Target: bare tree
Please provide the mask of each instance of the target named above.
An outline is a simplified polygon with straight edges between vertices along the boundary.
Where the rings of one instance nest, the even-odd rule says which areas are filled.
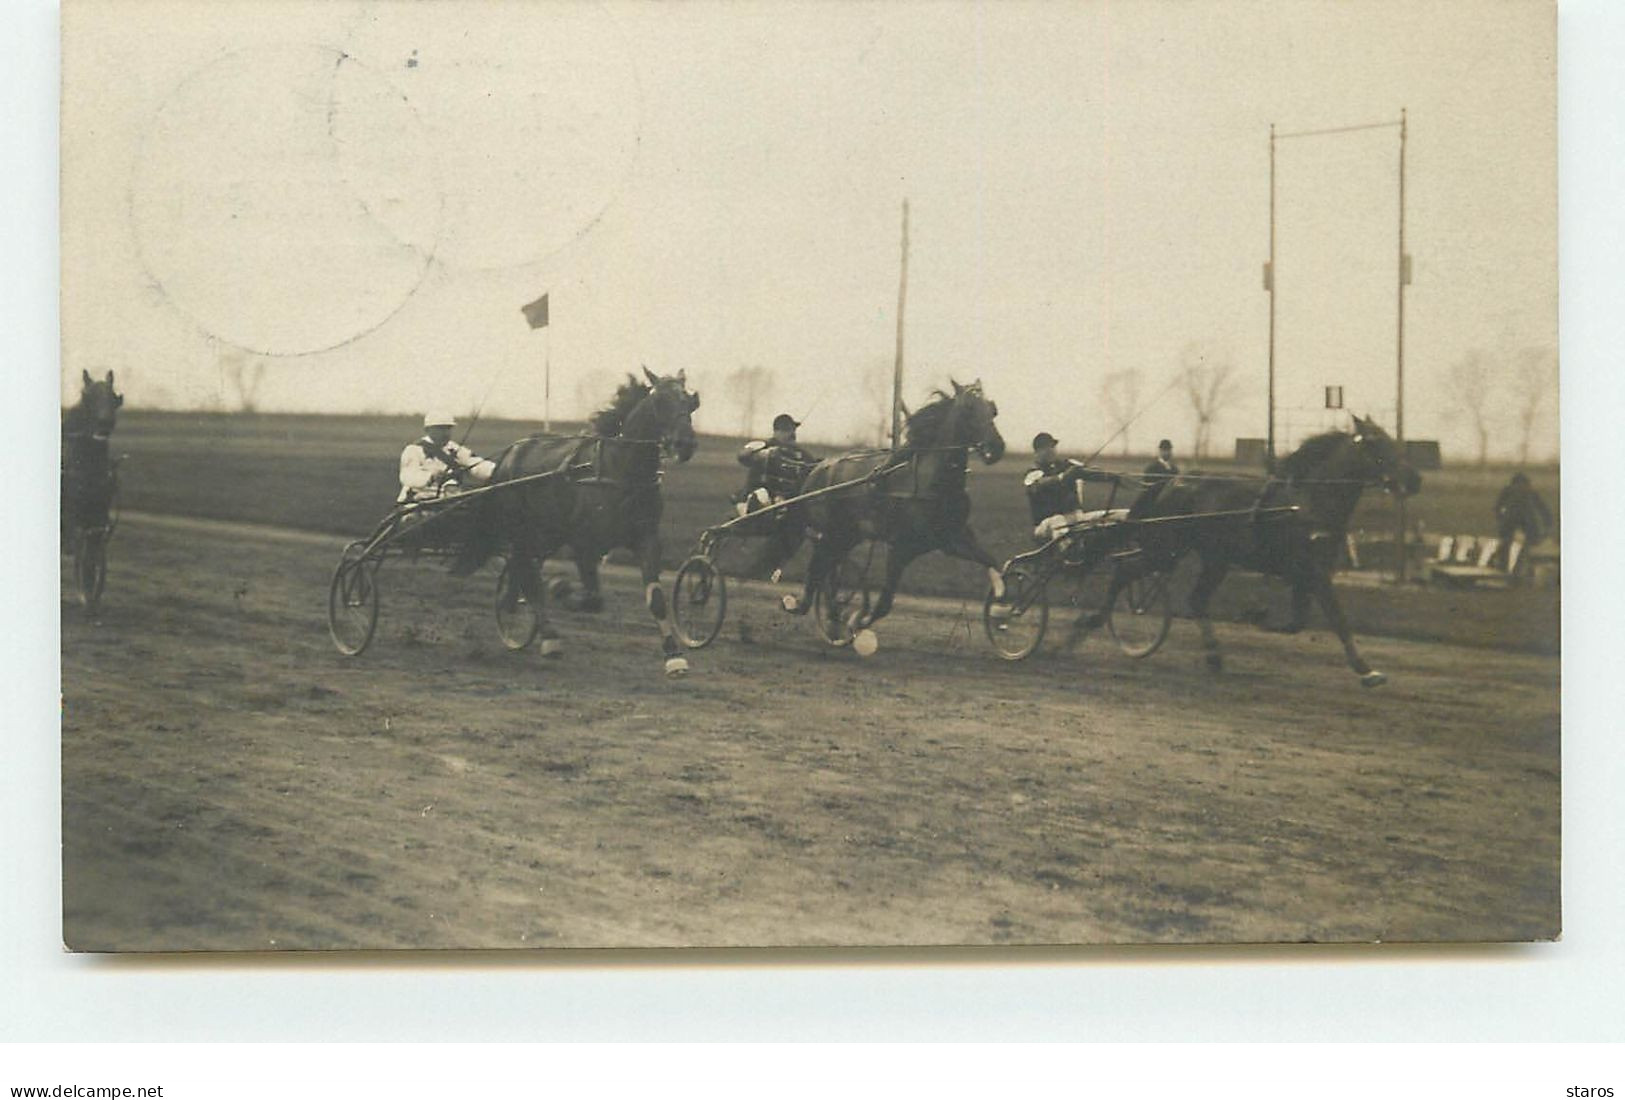
[[[756,423],[758,406],[772,393],[774,380],[772,374],[762,365],[749,365],[737,368],[728,374],[727,383],[736,396],[742,415],[741,434],[750,435]]]
[[[257,412],[257,392],[263,379],[265,368],[264,362],[257,358],[251,358],[239,352],[234,351],[221,354],[221,369],[236,394],[238,411],[250,414]]]
[[[1527,464],[1534,432],[1549,398],[1555,396],[1557,377],[1557,362],[1555,354],[1548,348],[1540,346],[1530,346],[1519,349],[1512,357],[1512,375],[1517,399],[1518,421],[1520,429],[1520,463]]]
[[[1488,407],[1490,394],[1494,387],[1498,373],[1495,363],[1490,354],[1480,349],[1471,349],[1451,367],[1450,376],[1458,406],[1470,420],[1477,439],[1477,462],[1481,467],[1487,463],[1490,420]]]
[[[1217,416],[1234,401],[1237,395],[1234,364],[1213,361],[1195,344],[1190,344],[1181,352],[1180,382],[1190,402],[1196,424],[1194,447],[1194,457],[1206,457],[1209,453],[1213,423]]]
[[[1143,372],[1137,368],[1126,368],[1107,373],[1101,380],[1099,395],[1101,403],[1109,418],[1108,435],[1120,433],[1121,453],[1126,457],[1129,453],[1129,436],[1126,428],[1140,410],[1143,376]]]

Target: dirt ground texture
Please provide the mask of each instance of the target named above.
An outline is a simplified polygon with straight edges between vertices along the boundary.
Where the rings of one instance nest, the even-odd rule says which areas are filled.
[[[1207,673],[1194,626],[1178,620],[1163,652],[1135,663],[1095,636],[1071,654],[1052,644],[1027,663],[1000,662],[982,637],[977,608],[952,601],[902,600],[870,661],[822,646],[805,621],[784,618],[765,585],[734,589],[725,634],[675,683],[661,677],[657,633],[632,582],[611,576],[603,615],[556,615],[568,652],[557,661],[502,649],[491,618],[494,570],[458,581],[429,563],[385,565],[379,637],[360,659],[340,657],[326,636],[324,595],[342,539],[178,519],[129,518],[116,534],[105,606],[93,620],[63,596],[64,939],[76,950],[1465,940],[1543,938],[1559,933],[1559,726],[1557,658],[1377,637],[1361,644],[1391,683],[1363,690],[1322,627],[1292,638],[1221,624],[1227,671]]]

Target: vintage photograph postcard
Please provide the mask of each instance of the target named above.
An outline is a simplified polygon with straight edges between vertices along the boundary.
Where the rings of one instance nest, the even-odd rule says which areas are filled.
[[[1523,941],[1560,936],[1560,473],[1558,468],[1556,14],[1550,0],[1105,0],[663,3],[640,0],[70,0],[62,6],[62,939],[85,952]]]

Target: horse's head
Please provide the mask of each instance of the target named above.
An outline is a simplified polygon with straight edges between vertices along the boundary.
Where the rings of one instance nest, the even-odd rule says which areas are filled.
[[[1388,491],[1404,498],[1420,492],[1421,477],[1417,470],[1407,461],[1399,444],[1371,419],[1354,415],[1353,430],[1350,440],[1350,451],[1355,456],[1356,466],[1353,476],[1378,484]]]
[[[647,430],[647,436],[660,439],[663,448],[682,462],[689,461],[697,448],[697,439],[691,421],[692,414],[700,405],[699,393],[688,391],[686,384],[686,372],[680,369],[675,375],[659,376],[644,366],[643,371],[650,388],[640,409],[650,416],[652,427]]]
[[[987,464],[997,463],[1004,455],[1005,443],[995,424],[998,411],[997,405],[985,396],[980,378],[965,387],[950,379],[953,390],[952,399],[954,410],[950,432],[952,438],[943,441],[949,445],[964,445],[973,447]]]
[[[116,392],[114,385],[114,371],[108,370],[104,381],[93,380],[87,371],[82,372],[82,392],[80,402],[81,414],[93,437],[99,440],[107,440],[114,429],[118,408],[123,404],[123,396]]]

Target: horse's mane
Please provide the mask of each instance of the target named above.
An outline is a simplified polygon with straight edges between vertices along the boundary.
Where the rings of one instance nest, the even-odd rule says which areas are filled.
[[[954,396],[940,390],[934,390],[927,404],[915,410],[908,416],[905,426],[904,449],[910,449],[934,443],[938,440],[945,420],[954,400]]]
[[[592,415],[589,420],[592,431],[596,434],[607,437],[618,436],[622,431],[627,417],[652,390],[650,386],[629,373],[625,382],[619,385],[613,398],[607,406]]]
[[[1279,463],[1278,472],[1289,478],[1301,477],[1316,469],[1328,460],[1336,448],[1347,442],[1349,435],[1341,431],[1330,431],[1310,438]]]

